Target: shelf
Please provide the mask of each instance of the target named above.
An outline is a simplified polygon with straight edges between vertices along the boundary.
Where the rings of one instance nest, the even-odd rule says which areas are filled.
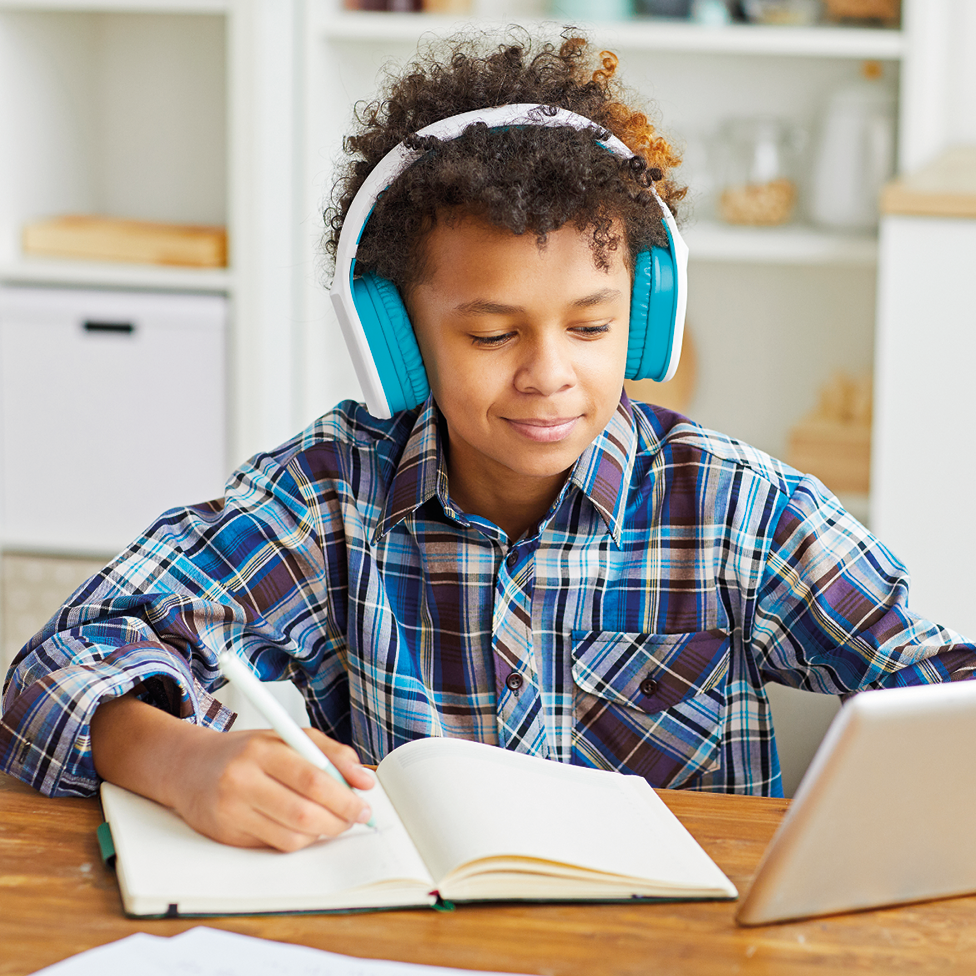
[[[58,286],[135,289],[140,290],[227,293],[233,291],[233,273],[228,269],[202,269],[136,264],[109,263],[51,259],[31,258],[0,263],[0,284],[41,284]]]
[[[877,260],[877,239],[875,235],[831,232],[800,224],[773,228],[737,227],[702,221],[691,225],[682,231],[689,248],[691,260],[698,260],[796,265],[818,265],[873,266]]]
[[[713,54],[787,56],[893,60],[901,59],[905,48],[904,35],[898,30],[830,26],[796,27],[735,24],[722,27],[708,27],[686,22],[635,19],[586,25],[596,43],[611,45],[618,49]],[[333,41],[389,42],[416,42],[422,35],[445,36],[460,28],[476,26],[507,26],[507,21],[476,20],[441,15],[362,12],[320,13],[317,28],[320,37]],[[522,19],[528,28],[554,22]]]

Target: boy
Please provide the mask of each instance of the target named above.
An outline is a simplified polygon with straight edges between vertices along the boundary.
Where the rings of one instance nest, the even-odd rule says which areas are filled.
[[[365,226],[355,254],[355,276],[399,333],[390,362],[362,366],[387,420],[345,402],[293,441],[239,469],[221,501],[168,512],[134,545],[83,587],[18,657],[7,686],[0,744],[3,769],[50,793],[89,794],[103,777],[170,805],[198,830],[229,843],[295,849],[369,818],[368,795],[353,794],[304,762],[270,732],[225,733],[233,718],[210,695],[219,684],[215,655],[227,646],[246,657],[265,680],[289,677],[304,691],[318,743],[353,787],[369,790],[370,778],[357,761],[375,762],[402,741],[425,735],[464,736],[547,757],[639,773],[656,786],[777,794],[781,779],[763,683],[774,680],[827,693],[971,677],[976,647],[908,610],[904,568],[815,481],[738,442],[622,396],[646,277],[651,295],[670,294],[669,330],[680,328],[680,266],[662,270],[678,246],[667,224],[683,193],[670,176],[678,159],[642,116],[621,100],[609,55],[594,65],[584,42],[570,37],[560,48],[510,40],[483,54],[467,43],[417,62],[363,117],[328,225],[340,292],[350,274],[339,233],[359,207]],[[464,113],[515,105],[535,107],[500,124],[476,123],[442,139],[416,132]],[[391,151],[404,155],[407,166],[367,199],[362,186]],[[400,376],[405,405],[387,392],[384,368]],[[355,339],[357,313],[340,304],[340,317]]]

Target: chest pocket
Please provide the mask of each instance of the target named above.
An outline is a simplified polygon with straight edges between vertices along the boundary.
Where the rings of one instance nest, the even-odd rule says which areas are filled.
[[[573,738],[573,761],[586,764],[644,776],[652,786],[673,788],[689,784],[695,777],[719,768],[730,649],[729,634],[718,629],[704,632],[666,635],[600,632],[573,632],[572,674],[575,686],[575,710]]]

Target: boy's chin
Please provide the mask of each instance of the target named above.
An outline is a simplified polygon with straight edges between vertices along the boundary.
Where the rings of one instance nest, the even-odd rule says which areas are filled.
[[[554,443],[542,444],[533,444],[527,448],[512,451],[500,456],[496,455],[497,459],[516,475],[528,478],[551,478],[566,474],[570,470],[591,442],[583,444]]]

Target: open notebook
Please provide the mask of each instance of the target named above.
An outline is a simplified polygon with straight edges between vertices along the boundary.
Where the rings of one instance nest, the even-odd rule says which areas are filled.
[[[343,835],[292,854],[228,847],[199,835],[170,810],[111,784],[102,785],[101,798],[116,857],[116,868],[126,913],[139,916],[346,910],[432,905],[438,901],[521,900],[609,900],[643,898],[734,898],[736,889],[642,778],[552,762],[464,740],[433,738],[406,743],[387,756],[377,769],[378,784],[368,793],[376,827],[356,826]]]
[[[836,716],[764,857],[752,886],[738,909],[737,920],[746,926],[976,892],[976,834],[971,827],[976,803],[976,680],[954,683],[863,692],[850,699]]]

